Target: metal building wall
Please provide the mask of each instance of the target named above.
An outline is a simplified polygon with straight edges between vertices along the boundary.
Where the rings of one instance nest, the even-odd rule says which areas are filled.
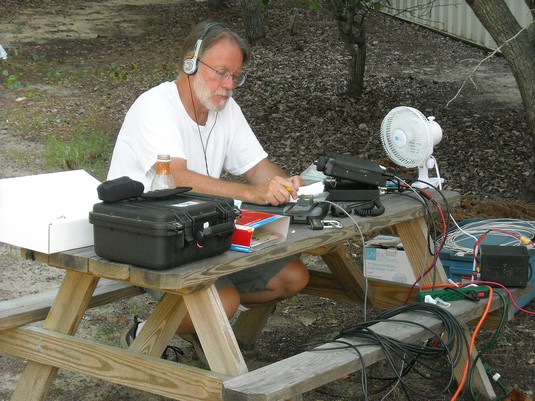
[[[461,0],[391,0],[391,8],[384,11],[388,13],[392,14],[399,18],[432,28],[487,48],[492,49],[496,49],[496,44],[484,27],[481,24],[465,1]],[[528,25],[532,20],[528,8],[523,0],[506,0],[506,2],[522,27]],[[410,10],[402,13],[398,10]]]

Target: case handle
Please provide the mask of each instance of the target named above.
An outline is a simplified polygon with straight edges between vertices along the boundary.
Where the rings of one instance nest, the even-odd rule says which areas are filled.
[[[235,226],[234,222],[226,222],[224,223],[215,225],[195,232],[195,238],[198,244],[202,244],[203,240],[206,238],[219,235],[221,234],[225,234],[230,232],[234,232]]]

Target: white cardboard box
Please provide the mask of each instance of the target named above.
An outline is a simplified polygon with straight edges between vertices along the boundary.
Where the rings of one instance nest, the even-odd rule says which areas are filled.
[[[410,284],[414,283],[416,279],[399,237],[379,235],[366,243],[365,252],[365,274],[369,278],[378,279],[401,283]]]
[[[236,222],[236,228],[233,234],[232,239],[231,250],[243,252],[250,252],[280,243],[286,240],[288,232],[290,220],[289,216],[286,216],[250,210],[242,210],[241,216]]]
[[[49,254],[75,248],[93,245],[93,228],[88,219],[89,212],[95,203],[100,202],[96,189],[100,182],[83,170],[75,170],[63,172],[3,179],[0,182],[0,242]]]

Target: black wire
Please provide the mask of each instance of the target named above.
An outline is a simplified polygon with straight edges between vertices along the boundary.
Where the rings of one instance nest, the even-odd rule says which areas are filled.
[[[188,84],[194,112],[196,125],[197,125],[198,133],[201,144],[201,147],[203,151],[204,157],[205,165],[207,176],[210,176],[208,164],[207,159],[207,149],[209,140],[216,123],[217,122],[218,112],[216,112],[215,120],[209,132],[207,139],[206,144],[204,144],[198,121],[198,118],[194,100],[193,101],[193,97],[192,90],[190,81],[190,77],[188,74]]]
[[[400,384],[408,400],[411,394],[433,398],[442,395],[447,392],[454,382],[454,370],[468,350],[468,341],[460,324],[450,312],[435,305],[422,303],[418,303],[395,308],[381,314],[374,320],[364,322],[345,328],[331,342],[337,346],[309,349],[309,351],[322,352],[343,349],[353,349],[359,356],[362,366],[362,375],[361,379],[365,400],[368,396],[368,379],[389,380]],[[430,334],[433,345],[422,345],[405,343],[389,336],[379,334],[374,331],[372,326],[378,323],[400,324],[417,326]],[[387,365],[392,372],[391,376],[380,378],[369,375],[363,361],[362,355],[359,349],[368,346],[379,346],[382,351]],[[410,371],[424,379],[435,381],[440,378],[446,379],[445,386],[434,394],[430,394],[427,390],[423,392],[407,383],[406,376]],[[430,314],[443,324],[444,328],[443,334],[434,332],[424,325],[413,320],[400,319],[398,315],[410,312]],[[443,368],[432,366],[431,362],[439,363],[444,357],[447,362]],[[349,343],[351,339],[359,340],[359,344]],[[407,364],[400,369],[399,363]],[[304,348],[314,344],[305,344]],[[430,340],[425,344],[431,344]]]
[[[438,209],[437,202],[419,189],[420,188],[411,188],[409,194],[405,194],[406,190],[399,194],[402,195],[407,196],[411,199],[418,201],[424,209],[426,213],[426,221],[428,237],[427,246],[428,253],[433,256],[433,274],[432,283],[436,283],[436,266],[439,255],[434,249],[431,249],[431,244],[435,244],[435,248],[438,243],[438,231],[434,217],[429,204],[430,203],[434,205],[435,209]],[[414,191],[418,192],[419,196],[414,196]],[[445,234],[443,235],[447,235],[447,229]],[[445,196],[441,193],[442,197]]]
[[[422,347],[417,345],[404,343],[390,337],[377,334],[370,330],[369,327],[362,327],[365,325],[358,325],[343,332],[338,336],[358,338],[366,340],[375,339],[374,345],[379,345],[384,353],[386,361],[394,373],[397,380],[405,387],[410,388],[396,368],[393,354],[409,365],[414,361],[432,371],[435,369],[424,363],[423,359],[427,358],[432,359],[438,359],[446,355],[452,363],[448,364],[450,375],[450,379],[444,389],[436,394],[430,394],[435,397],[441,395],[449,388],[453,380],[453,360],[447,348],[443,347]],[[419,323],[399,319],[391,320],[381,320],[374,321],[374,323],[385,322],[415,325],[427,331],[442,344],[442,339],[438,335]],[[429,392],[423,393],[415,389],[410,389],[411,392],[422,396],[429,396]],[[444,370],[438,370],[435,379],[443,376],[445,372]],[[416,373],[422,377],[428,379],[425,375],[416,370]],[[410,356],[408,361],[404,356],[405,354]]]

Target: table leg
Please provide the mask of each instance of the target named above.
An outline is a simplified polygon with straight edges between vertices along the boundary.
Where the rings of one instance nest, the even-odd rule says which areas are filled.
[[[335,275],[349,297],[353,300],[360,302],[366,302],[370,299],[374,299],[374,289],[367,284],[366,279],[361,269],[356,263],[352,257],[348,257],[348,250],[346,244],[340,244],[336,249],[331,252],[321,255],[322,258],[333,274]]]
[[[420,277],[422,273],[433,261],[433,256],[429,251],[427,235],[427,226],[423,217],[420,217],[415,219],[400,223],[395,226],[397,232],[400,238],[409,261],[411,264],[415,277]],[[437,259],[435,272],[431,271],[420,281],[420,285],[431,285],[434,283],[447,283],[447,277],[439,258]],[[429,247],[434,248],[433,243]]]
[[[170,342],[176,331],[180,323],[185,316],[187,312],[182,296],[174,293],[166,293],[152,312],[139,334],[130,346],[130,350],[153,356],[160,356]]]
[[[269,317],[273,312],[275,308],[275,305],[268,305],[266,306],[256,307],[240,313],[233,327],[235,335],[240,344],[247,346],[253,346],[261,334],[261,333]]]
[[[247,372],[248,370],[225,312],[214,284],[204,290],[192,293],[187,295],[183,295],[184,300],[209,364],[212,371],[229,375],[236,376]]]
[[[67,271],[43,327],[59,333],[73,335],[76,331],[90,301],[99,280],[97,277],[76,271]],[[58,368],[51,366],[31,361],[28,362],[13,393],[11,401],[34,401],[43,400],[49,390],[52,383],[56,375]]]

